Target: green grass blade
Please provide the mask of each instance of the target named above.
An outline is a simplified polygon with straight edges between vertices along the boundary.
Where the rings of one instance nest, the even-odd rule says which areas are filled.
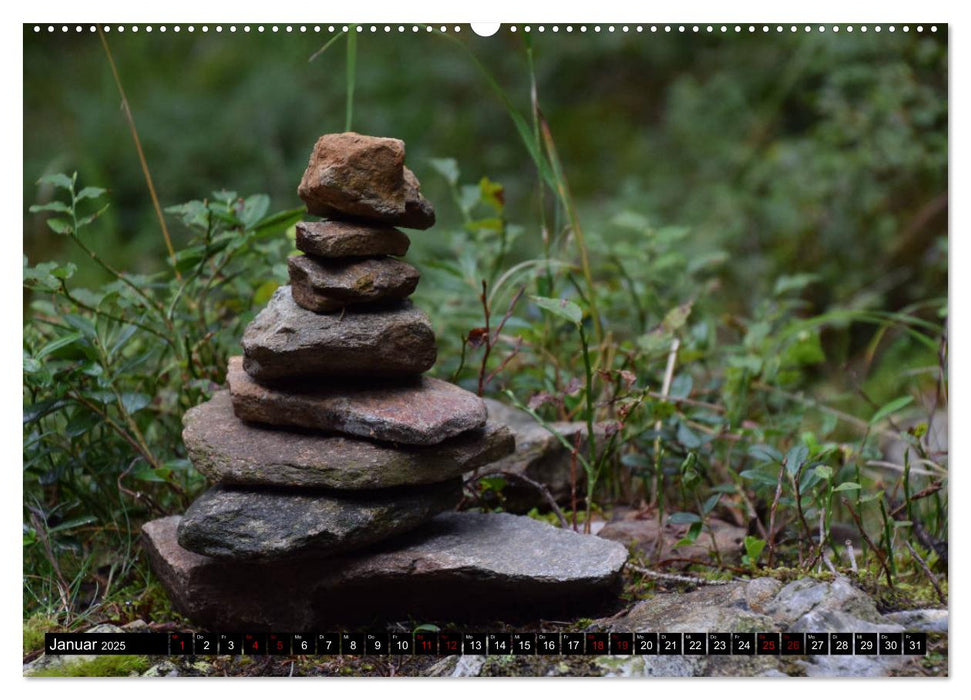
[[[322,47],[309,57],[308,63],[313,61],[331,47],[337,41],[344,38],[349,33],[345,32],[340,32],[327,41]]]
[[[347,43],[346,82],[347,89],[345,131],[350,131],[352,125],[353,107],[356,73],[356,25],[350,25]]]

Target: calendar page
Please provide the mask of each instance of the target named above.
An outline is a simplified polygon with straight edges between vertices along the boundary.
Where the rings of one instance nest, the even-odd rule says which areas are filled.
[[[23,23],[23,672],[25,676],[251,677],[947,677],[949,673],[949,25],[945,22],[336,22],[322,5],[299,22]]]

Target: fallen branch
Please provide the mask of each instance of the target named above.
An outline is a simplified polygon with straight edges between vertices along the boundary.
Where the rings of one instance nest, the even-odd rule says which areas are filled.
[[[672,557],[663,560],[657,563],[660,567],[672,563],[686,563],[694,565],[711,567],[741,574],[749,574],[750,570],[744,568],[717,562],[710,562],[692,558],[676,557]]]
[[[631,570],[646,576],[659,579],[668,580],[699,585],[727,585],[732,581],[713,580],[709,580],[697,577],[665,573],[652,570],[629,563],[625,566]]]
[[[910,497],[911,504],[912,502],[925,498],[939,491],[943,487],[943,482],[934,482],[929,486]],[[895,518],[906,510],[908,506],[906,501],[892,510],[890,514],[891,517]]]
[[[861,535],[876,555],[885,574],[889,588],[894,589],[892,577],[884,552],[875,545],[865,530],[859,516],[845,497],[840,500],[846,506],[854,520]]]
[[[905,539],[904,543],[914,559],[916,560],[930,581],[936,592],[942,604],[947,605],[947,601],[942,591],[938,580],[922,557],[918,554],[910,544]]]
[[[518,480],[531,486],[540,492],[546,502],[557,516],[562,528],[567,529],[569,524],[565,516],[546,486],[521,474],[507,471],[498,471],[489,473],[490,476],[497,475]]]

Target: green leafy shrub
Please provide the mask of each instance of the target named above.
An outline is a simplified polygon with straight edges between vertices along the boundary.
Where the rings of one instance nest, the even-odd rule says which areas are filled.
[[[175,254],[167,269],[148,276],[120,272],[104,261],[86,230],[108,207],[96,205],[107,193],[96,187],[77,188],[77,177],[60,174],[42,178],[62,196],[31,209],[46,216],[49,229],[70,239],[96,265],[115,279],[97,290],[76,288],[70,283],[76,266],[47,262],[24,267],[24,284],[31,296],[29,320],[24,333],[24,546],[27,574],[25,589],[27,605],[71,610],[78,599],[95,600],[127,575],[136,523],[152,514],[163,514],[185,506],[203,483],[187,462],[180,440],[182,412],[208,397],[224,378],[228,355],[237,351],[241,330],[285,276],[285,253],[292,245],[283,234],[302,214],[302,209],[269,214],[269,198],[262,194],[241,199],[231,192],[216,192],[209,201],[195,201],[169,209],[192,233],[190,244]]]

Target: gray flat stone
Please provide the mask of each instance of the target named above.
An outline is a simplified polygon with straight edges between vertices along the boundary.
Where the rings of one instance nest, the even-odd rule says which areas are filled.
[[[299,490],[270,490],[218,485],[208,490],[191,505],[178,528],[178,544],[190,551],[219,559],[239,561],[264,561],[311,556],[324,557],[359,549],[412,529],[443,511],[456,506],[462,496],[462,483],[459,478],[428,486],[356,492],[326,492]]]
[[[420,279],[420,272],[410,264],[390,257],[337,260],[298,255],[288,258],[288,265],[292,296],[296,303],[306,309],[319,313],[325,313],[342,309],[348,306],[398,301],[406,298],[413,293]]]
[[[211,400],[191,409],[184,416],[183,440],[194,467],[213,482],[237,484],[311,488],[315,487],[352,490],[436,483],[454,478],[469,470],[505,456],[514,449],[514,441],[508,429],[488,422],[484,427],[467,431],[433,446],[393,446],[356,438],[289,431],[245,423],[234,414],[230,392],[221,390]]]
[[[426,315],[407,300],[392,308],[358,310],[329,314],[318,314],[303,308],[294,302],[289,285],[277,289],[267,306],[247,327],[243,335],[244,369],[257,380],[268,382],[311,376],[402,376],[422,374],[434,365],[437,355],[434,333]]]
[[[322,135],[316,142],[298,189],[298,194],[305,203],[310,214],[327,217],[352,217],[410,228],[427,229],[435,223],[434,208],[421,195],[418,180],[410,170],[404,166],[405,150],[404,143],[397,139],[366,136],[352,132]]]
[[[405,255],[410,245],[410,240],[406,234],[390,226],[378,224],[332,220],[313,222],[300,222],[296,224],[296,247],[304,253],[324,258],[361,257],[383,255],[401,256]]]
[[[483,427],[486,422],[486,406],[479,397],[453,384],[426,376],[376,382],[339,383],[330,380],[304,381],[295,386],[284,389],[268,387],[257,383],[243,369],[242,357],[230,357],[227,377],[236,416],[246,421],[279,426],[288,426],[340,433],[376,440],[411,445],[434,445],[464,432]]]
[[[530,518],[505,514],[444,513],[412,532],[366,551],[331,559],[264,565],[226,562],[187,551],[177,543],[178,515],[149,522],[143,526],[143,540],[153,569],[165,586],[176,608],[199,625],[212,629],[278,630],[283,629],[325,629],[338,622],[392,620],[422,617],[426,620],[531,619],[554,612],[578,615],[602,609],[605,602],[615,601],[627,552],[618,544],[556,528]]]

